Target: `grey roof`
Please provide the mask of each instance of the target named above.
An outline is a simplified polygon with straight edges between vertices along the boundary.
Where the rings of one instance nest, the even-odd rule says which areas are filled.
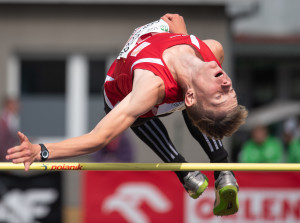
[[[159,4],[166,5],[164,4],[195,5],[226,5],[224,4],[234,1],[232,0],[0,0],[0,4]]]

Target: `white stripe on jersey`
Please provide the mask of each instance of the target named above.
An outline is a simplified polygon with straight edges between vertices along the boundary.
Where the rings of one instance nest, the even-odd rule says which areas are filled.
[[[200,49],[200,45],[198,40],[197,39],[194,35],[190,35],[191,42]]]
[[[104,90],[104,95],[105,101],[109,108],[111,109],[115,108],[114,107],[108,98],[106,94],[105,89]]]
[[[113,81],[114,79],[114,78],[107,75],[106,76],[105,82],[108,81]]]
[[[131,67],[131,72],[132,74],[132,70],[134,66],[140,63],[142,63],[146,62],[158,64],[164,66],[164,65],[161,59],[157,58],[142,58],[144,59],[140,59],[134,62]]]

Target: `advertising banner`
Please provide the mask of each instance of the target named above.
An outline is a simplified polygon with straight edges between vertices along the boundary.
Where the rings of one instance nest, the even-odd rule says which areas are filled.
[[[62,222],[62,210],[61,187],[61,173],[59,172],[52,173],[30,174],[19,173],[1,172],[0,175],[0,223],[36,223],[40,222],[45,223],[58,223]]]
[[[145,171],[141,172],[127,171],[119,171],[95,172],[85,172],[84,201],[83,210],[85,223],[99,222],[114,223],[112,222],[148,223],[152,222],[193,223],[205,222],[207,223],[220,222],[225,223],[229,222],[246,223],[254,222],[265,223],[275,222],[280,223],[285,222],[292,223],[300,222],[300,174],[295,172],[235,172],[240,188],[239,195],[240,209],[238,213],[234,215],[220,218],[213,215],[213,207],[215,198],[213,172],[204,172],[209,178],[209,187],[202,196],[195,200],[189,197],[174,173],[170,172],[157,172]]]

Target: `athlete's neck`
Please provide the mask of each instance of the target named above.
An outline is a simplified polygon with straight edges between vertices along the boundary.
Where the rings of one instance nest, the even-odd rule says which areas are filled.
[[[195,72],[198,66],[198,64],[202,62],[202,58],[200,54],[192,47],[188,45],[176,45],[164,51],[163,56],[163,58],[173,76],[175,80],[184,92],[189,88],[190,88],[192,77],[191,75]]]

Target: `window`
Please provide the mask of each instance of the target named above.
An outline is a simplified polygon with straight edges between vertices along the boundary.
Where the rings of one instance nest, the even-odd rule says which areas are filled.
[[[292,69],[290,75],[291,75],[290,79],[291,81],[290,86],[291,94],[290,94],[292,99],[296,100],[300,100],[300,71],[300,67],[296,67]]]
[[[41,59],[38,58],[34,59],[21,59],[20,63],[21,65],[21,130],[34,137],[42,136],[59,137],[65,135],[65,104],[66,68],[66,64],[65,60],[51,59]]]
[[[65,91],[66,80],[65,75],[65,61],[61,60],[22,60],[21,65],[21,90],[22,94],[40,95],[63,95]]]
[[[251,73],[251,81],[253,84],[253,106],[256,107],[264,105],[269,103],[273,101],[277,95],[277,88],[276,90],[277,85],[276,68],[273,66],[271,66],[266,63],[254,63],[253,66]]]
[[[89,61],[89,90],[90,94],[94,94],[98,95],[101,94],[102,96],[102,87],[104,83],[106,74],[105,68],[106,64],[105,60],[97,59],[99,60],[94,59]]]
[[[93,129],[95,126],[102,118],[105,115],[104,110],[104,104],[103,94],[102,90],[105,79],[106,73],[106,60],[104,59],[93,59],[89,60],[89,94],[90,92],[89,101],[89,121],[88,126],[89,130]]]

